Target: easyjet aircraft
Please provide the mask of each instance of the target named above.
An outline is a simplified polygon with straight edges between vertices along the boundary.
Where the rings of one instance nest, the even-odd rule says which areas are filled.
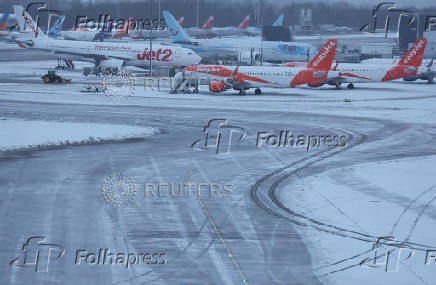
[[[348,83],[347,88],[352,89],[354,88],[354,83],[381,82],[389,81],[409,77],[416,77],[422,62],[423,56],[427,41],[425,38],[420,38],[415,43],[399,62],[396,64],[374,64],[362,63],[358,64],[338,63],[334,66],[333,70],[329,73],[329,78],[322,83],[336,86],[337,90],[341,88],[341,84]]]
[[[409,76],[402,79],[405,81],[413,81],[422,80],[426,81],[430,84],[435,84],[434,79],[436,76],[436,70],[434,64],[434,59],[426,59],[428,60],[423,61],[421,65],[418,70],[418,72],[416,76]],[[396,64],[398,61],[398,59],[390,59],[372,58],[374,59],[370,59],[362,61],[362,62],[375,64]]]
[[[142,68],[148,68],[150,60],[152,61],[154,66],[166,67],[175,66],[181,67],[199,63],[201,58],[191,50],[173,45],[167,44],[153,44],[153,50],[149,51],[147,43],[136,43],[106,42],[100,43],[84,41],[80,41],[58,40],[47,37],[39,28],[28,13],[22,10],[22,15],[34,35],[34,38],[27,37],[15,39],[20,47],[45,51],[58,55],[61,59],[72,60],[87,61],[96,64],[96,71],[103,70],[119,70],[124,66],[134,66]]]
[[[429,62],[426,66],[421,66],[423,54],[428,40],[424,38],[420,38],[416,42],[400,61],[389,59],[380,59],[368,60],[358,64],[336,63],[333,68],[329,73],[328,78],[319,85],[311,85],[311,87],[318,87],[326,84],[336,86],[337,89],[341,89],[341,84],[348,83],[347,88],[354,89],[354,83],[381,82],[390,81],[402,78],[407,81],[414,81],[418,79],[427,80],[431,84],[436,75],[435,71],[431,69],[433,62]],[[305,65],[305,62],[291,62],[280,66],[293,68]]]
[[[329,40],[307,66],[293,67],[251,66],[234,66],[212,65],[203,65],[189,66],[184,69],[182,73],[178,73],[177,78],[183,76],[189,80],[205,79],[209,79],[209,90],[212,92],[222,92],[228,89],[232,88],[239,91],[240,95],[244,95],[246,90],[250,88],[256,88],[255,94],[261,95],[261,87],[288,88],[305,84],[314,85],[318,85],[326,79],[336,52],[337,40]]]

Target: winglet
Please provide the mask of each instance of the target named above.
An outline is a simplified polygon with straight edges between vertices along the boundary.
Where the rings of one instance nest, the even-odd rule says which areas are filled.
[[[173,42],[186,43],[191,43],[192,41],[191,39],[176,20],[171,13],[165,10],[162,13],[164,17],[170,33],[171,38]]]
[[[322,47],[318,53],[307,66],[308,69],[310,69],[318,71],[328,72],[330,69],[334,59],[338,41],[335,39],[331,39]]]
[[[427,66],[428,71],[430,71],[433,65],[433,63],[434,59],[432,59]]]

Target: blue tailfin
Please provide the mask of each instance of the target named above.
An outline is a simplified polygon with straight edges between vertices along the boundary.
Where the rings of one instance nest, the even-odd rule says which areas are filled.
[[[284,22],[284,16],[285,15],[281,14],[272,25],[273,26],[283,26]]]
[[[65,17],[64,15],[60,15],[57,19],[54,25],[50,28],[48,33],[49,37],[57,37],[61,36],[62,27],[65,19]]]
[[[175,19],[171,13],[165,10],[166,11],[162,11],[162,13],[164,17],[170,33],[171,39],[173,42],[184,43],[191,43],[192,41],[191,39],[183,29],[180,25],[178,21]]]

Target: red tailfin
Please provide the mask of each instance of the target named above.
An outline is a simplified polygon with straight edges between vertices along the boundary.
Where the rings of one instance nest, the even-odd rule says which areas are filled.
[[[330,70],[333,61],[335,57],[335,55],[337,44],[337,40],[335,39],[331,39],[322,47],[318,53],[307,66],[308,69],[327,72]]]
[[[427,38],[419,38],[415,43],[399,62],[397,65],[401,65],[410,66],[417,68],[421,65],[424,52],[427,42]]]
[[[212,16],[211,15],[208,19],[203,25],[200,29],[207,30],[211,30],[213,26],[214,17]]]
[[[246,29],[248,27],[249,19],[250,21],[250,17],[248,14],[244,19],[237,27],[237,28],[242,29]]]

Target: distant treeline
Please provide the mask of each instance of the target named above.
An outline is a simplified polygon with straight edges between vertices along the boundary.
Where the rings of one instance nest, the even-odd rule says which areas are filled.
[[[359,28],[371,21],[372,11],[375,7],[350,5],[350,4],[337,2],[328,4],[319,2],[309,3],[294,3],[290,0],[288,5],[282,5],[279,9],[273,6],[274,1],[263,1],[263,23],[268,26],[281,14],[285,14],[285,25],[294,25],[299,23],[300,8],[312,8],[312,20],[314,25],[329,24]],[[44,1],[49,4],[50,9],[56,9],[66,13],[65,28],[73,27],[78,16],[85,16],[96,19],[102,14],[106,14],[124,19],[131,17],[138,19],[150,19],[150,0],[146,0],[139,2],[126,2],[119,0],[120,4],[116,6],[117,0],[103,1],[81,1],[75,0],[71,2],[63,0]],[[239,24],[246,15],[250,14],[250,26],[257,26],[258,20],[259,0],[237,2],[224,0],[198,0],[199,14],[198,21],[201,26],[211,14],[215,17],[214,26],[234,26]],[[195,6],[196,0],[161,0],[160,10],[169,10],[177,19],[184,15],[184,27],[196,26],[196,11]],[[0,12],[12,12],[12,4],[20,4],[26,7],[30,3],[40,1],[2,0],[0,4]],[[436,16],[436,8],[424,9],[419,10],[412,7],[400,7],[412,11],[425,12]],[[158,19],[158,0],[153,0],[153,17]],[[391,22],[392,27],[396,25],[396,18],[394,15]],[[384,24],[385,8],[380,15]],[[35,15],[36,9],[30,11],[31,15]]]

